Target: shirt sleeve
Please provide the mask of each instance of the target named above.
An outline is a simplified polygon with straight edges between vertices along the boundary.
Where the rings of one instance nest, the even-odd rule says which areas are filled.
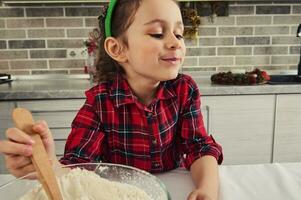
[[[92,90],[86,92],[86,99],[85,103],[79,111],[76,116],[72,123],[71,128],[71,132],[68,137],[65,148],[64,156],[59,160],[63,164],[69,164],[89,162],[101,162],[102,148],[102,143],[104,139],[105,135],[101,127],[101,123],[97,114],[97,103],[95,99],[95,95],[93,94]]]
[[[201,111],[201,107],[200,94],[197,86],[191,78],[191,82],[189,85],[187,96],[181,110],[180,123],[180,140],[179,144],[183,155],[184,166],[189,170],[192,163],[199,158],[203,156],[208,155],[214,156],[219,164],[221,164],[223,159],[222,147],[217,143],[215,141],[213,137],[208,135],[204,126],[203,117]]]

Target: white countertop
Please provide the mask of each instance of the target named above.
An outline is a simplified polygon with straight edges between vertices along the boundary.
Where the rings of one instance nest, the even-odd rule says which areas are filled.
[[[219,200],[301,200],[301,163],[276,163],[272,164],[241,165],[219,166],[220,179],[220,196]],[[189,193],[194,187],[188,171],[182,169],[178,169],[166,173],[155,175],[163,181],[171,195],[172,200],[185,200]],[[0,175],[0,185],[1,185],[14,178],[10,175]]]
[[[301,163],[275,163],[273,164],[236,165],[223,165],[219,167],[220,183],[220,194],[219,200],[301,200]],[[175,170],[173,171],[159,175],[158,176],[165,184],[171,195],[173,200],[185,200],[189,193],[194,187],[189,172],[182,170]]]

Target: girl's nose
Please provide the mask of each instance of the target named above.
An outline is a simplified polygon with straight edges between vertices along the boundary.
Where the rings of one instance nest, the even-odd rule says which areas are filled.
[[[181,48],[181,40],[176,37],[173,33],[172,33],[168,35],[167,38],[166,45],[168,49],[177,49]]]

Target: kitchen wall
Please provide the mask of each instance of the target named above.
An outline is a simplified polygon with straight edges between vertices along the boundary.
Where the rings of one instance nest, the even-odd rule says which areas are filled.
[[[267,70],[295,70],[299,60],[301,38],[296,37],[297,26],[301,23],[301,3],[291,1],[276,3],[250,1],[242,3],[231,2],[229,8],[229,17],[217,17],[213,23],[210,17],[202,17],[202,22],[197,39],[186,41],[187,47],[187,57],[182,71],[211,72],[233,70],[251,70],[255,67]],[[40,6],[24,5],[0,7],[0,73],[8,73],[16,75],[59,74],[83,74],[86,60],[80,53],[83,49],[83,40],[87,39],[89,31],[97,26],[97,17],[99,13],[100,4],[78,5],[44,5]],[[74,49],[78,56],[72,57],[68,54]]]

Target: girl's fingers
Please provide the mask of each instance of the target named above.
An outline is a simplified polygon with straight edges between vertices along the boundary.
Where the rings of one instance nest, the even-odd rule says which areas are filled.
[[[31,161],[28,157],[16,156],[9,155],[5,155],[6,165],[6,166],[10,173],[17,177],[21,177],[31,173],[36,171]],[[35,176],[33,176],[29,178],[35,178]]]
[[[31,162],[30,158],[22,156],[6,155],[5,154],[6,167],[10,169],[15,169],[22,168],[30,164],[31,164]]]
[[[0,141],[0,152],[5,154],[14,155],[26,156],[27,157],[32,155],[33,150],[32,145],[22,144],[11,141],[5,140],[4,141]]]
[[[37,121],[35,125],[33,126],[33,130],[38,133],[40,134],[41,138],[46,150],[49,155],[50,158],[52,159],[56,158],[55,153],[55,147],[53,137],[47,124],[45,121]]]
[[[27,134],[16,128],[10,128],[6,130],[6,137],[10,140],[14,141],[18,143],[28,144],[30,145],[34,144],[34,140]]]
[[[33,130],[38,133],[39,133],[42,139],[49,138],[51,137],[50,131],[46,122],[42,120],[43,121],[37,121],[33,126]]]
[[[30,165],[27,165],[21,168],[15,169],[7,169],[11,172],[10,173],[17,177],[21,177],[32,173],[35,172],[35,168],[34,168],[33,164],[28,164]],[[35,176],[31,176],[30,179],[36,178],[35,177]]]

